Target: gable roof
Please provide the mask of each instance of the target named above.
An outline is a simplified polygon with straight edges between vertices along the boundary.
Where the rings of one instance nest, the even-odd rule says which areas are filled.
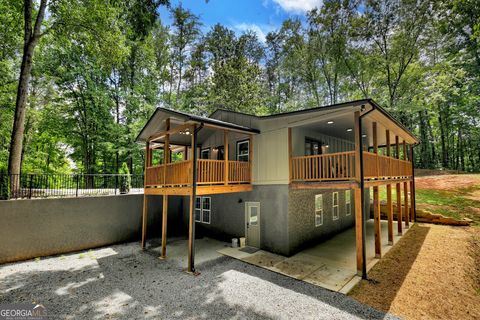
[[[154,113],[137,136],[136,141],[141,142],[145,141],[154,134],[162,130],[163,120],[169,117],[181,122],[203,123],[218,127],[237,131],[250,134],[256,134],[261,132],[256,128],[232,122],[218,119],[223,114],[237,114],[251,119],[262,120],[293,117],[315,113],[321,114],[331,112],[345,108],[345,109],[353,107],[361,108],[362,114],[371,113],[369,116],[375,121],[379,120],[387,123],[398,132],[403,132],[407,134],[409,143],[419,143],[419,139],[407,128],[388,112],[372,99],[362,99],[352,101],[312,108],[261,116],[219,108],[212,113],[207,117],[199,116],[176,110],[161,107],[157,107]],[[365,106],[371,106],[370,110],[366,110]]]
[[[136,142],[143,142],[159,130],[164,119],[168,117],[172,117],[180,121],[187,122],[209,124],[221,128],[230,129],[241,132],[258,134],[260,131],[254,128],[248,127],[212,118],[199,116],[176,110],[174,110],[162,107],[157,107],[155,111],[135,139]]]
[[[259,119],[270,119],[294,116],[295,115],[301,115],[311,113],[322,112],[326,112],[347,107],[351,107],[353,105],[361,106],[367,104],[372,106],[374,110],[376,110],[401,129],[405,132],[414,140],[418,143],[419,139],[407,128],[392,115],[371,98],[362,99],[351,101],[317,107],[305,109],[284,112],[275,114],[258,116],[258,115],[251,114],[219,108],[212,112],[209,117],[215,117],[223,112],[228,113],[232,113],[254,118]]]

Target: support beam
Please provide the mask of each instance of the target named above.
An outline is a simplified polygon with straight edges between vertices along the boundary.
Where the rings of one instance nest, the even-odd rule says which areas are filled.
[[[409,208],[408,201],[408,182],[404,182],[404,213],[405,227],[406,229],[410,227],[409,226],[410,217],[408,206]],[[404,139],[403,144],[403,150],[404,160],[408,162],[408,158],[406,141]]]
[[[251,183],[253,180],[253,164],[254,150],[253,139],[253,135],[250,135],[249,140],[249,172],[250,178],[249,176]]]
[[[375,258],[381,258],[381,229],[380,222],[381,214],[380,209],[379,190],[379,186],[374,186],[373,189],[374,213],[374,229],[375,251]],[[377,127],[377,123],[373,121],[372,125],[373,137],[373,148],[374,154],[378,156],[378,144]],[[379,170],[378,157],[376,157],[377,161],[376,165],[377,175],[378,177]]]
[[[292,179],[292,128],[289,127],[288,130],[288,157],[289,175],[289,184],[291,183]]]
[[[167,233],[167,227],[168,207],[168,195],[163,195],[162,219],[162,243],[161,254],[161,258],[164,259],[166,258],[166,253]]]
[[[401,193],[401,184],[397,182],[396,186],[396,190],[397,218],[397,223],[398,235],[402,235],[403,234],[402,221],[402,214]],[[400,157],[399,137],[397,135],[395,138],[396,156],[398,160]]]
[[[165,136],[164,148],[163,157],[163,162],[164,164],[168,164],[170,161],[170,147],[169,140],[170,136],[168,133]],[[167,167],[166,165],[164,166],[163,181],[164,179],[163,184],[166,184],[167,171]],[[170,118],[167,118],[166,121],[166,128],[167,132],[170,128]]]
[[[188,245],[188,259],[187,272],[191,273],[195,273],[194,261],[195,251],[194,241],[195,237],[195,229],[194,210],[196,198],[196,192],[197,170],[197,153],[195,148],[197,140],[197,130],[194,126],[191,139],[191,147],[193,151],[193,162],[191,175],[192,177],[192,185],[189,204],[189,222]]]
[[[379,187],[373,187],[373,191],[374,213],[374,230],[375,252],[375,258],[381,258],[381,236],[380,215],[380,210],[379,191]]]
[[[141,248],[145,250],[146,238],[147,224],[148,204],[148,200],[147,196],[144,192],[143,202],[142,223],[142,231]],[[145,191],[146,182],[147,166],[148,168],[151,164],[151,157],[150,144],[147,140],[145,150],[144,180],[144,191]]]
[[[416,222],[416,203],[415,184],[414,164],[414,156],[413,145],[411,145],[410,148],[410,156],[412,167],[412,176],[410,192],[411,192],[411,209],[412,211],[413,221]]]
[[[391,184],[387,184],[386,188],[387,198],[387,208],[388,230],[388,243],[389,245],[393,245],[393,213],[392,192],[392,188]],[[390,140],[390,131],[386,129],[386,154],[388,158],[389,156],[389,168],[390,166],[391,149]]]
[[[409,183],[408,182],[404,182],[404,213],[405,227],[406,229],[409,228],[409,206],[408,191],[408,187]]]
[[[362,213],[362,195],[361,188],[355,188],[354,191],[355,218],[355,224],[356,246],[356,257],[357,275],[363,275],[363,247],[364,245],[362,237],[362,230],[363,226],[362,224],[363,220]]]
[[[229,180],[229,162],[228,164],[229,158],[229,144],[228,131],[226,130],[224,130],[224,184],[227,185]]]
[[[189,197],[189,223],[188,244],[188,259],[187,272],[192,273],[194,272],[194,243],[193,245],[194,239],[193,230],[195,222],[194,219],[194,212],[195,198],[192,193]]]
[[[354,188],[355,222],[356,248],[356,260],[357,274],[362,276],[365,280],[367,276],[366,271],[366,259],[365,236],[364,211],[364,196],[362,164],[361,165],[362,151],[361,146],[362,132],[360,115],[360,111],[356,111],[354,114],[354,123],[355,145],[355,181],[360,187]]]

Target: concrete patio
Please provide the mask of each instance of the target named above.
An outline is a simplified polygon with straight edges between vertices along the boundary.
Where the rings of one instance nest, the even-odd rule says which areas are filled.
[[[337,292],[348,293],[361,278],[356,273],[355,229],[351,228],[316,246],[302,251],[290,257],[286,257],[261,250],[254,253],[243,252],[241,248],[223,248],[219,252],[223,254],[266,269]],[[373,220],[367,221],[366,244],[367,271],[371,269],[375,263],[380,260],[375,258]],[[382,252],[383,255],[389,251],[392,246],[388,244],[387,221],[381,220]],[[402,237],[397,235],[397,222],[394,220],[394,244]],[[404,234],[409,230],[404,229]]]
[[[65,255],[56,256],[16,263],[0,265],[0,303],[36,302],[45,305],[49,318],[58,319],[272,319],[394,319],[391,315],[383,313],[340,294],[220,255],[217,251],[229,244],[205,238],[196,240],[196,253],[197,270],[202,273],[197,277],[182,271],[186,264],[187,242],[183,239],[169,240],[166,260],[159,260],[158,239],[149,242],[149,249],[142,251],[138,243],[121,244]]]

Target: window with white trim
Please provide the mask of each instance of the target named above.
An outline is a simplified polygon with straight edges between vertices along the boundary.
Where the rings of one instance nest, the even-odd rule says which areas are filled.
[[[195,221],[198,222],[207,223],[205,224],[210,224],[211,218],[211,197],[196,197],[195,206]]]
[[[339,209],[338,202],[339,204],[338,197],[339,196],[338,192],[333,192],[332,197],[333,197],[332,202],[332,210],[333,220],[338,220],[339,218]]]
[[[346,190],[345,193],[345,206],[346,214],[347,216],[351,215],[351,190]]]
[[[315,227],[323,225],[323,198],[322,194],[317,194],[319,195],[315,195]]]
[[[238,141],[236,146],[237,148],[236,153],[237,157],[237,161],[244,161],[248,162],[249,160],[249,140],[244,140],[242,141]]]

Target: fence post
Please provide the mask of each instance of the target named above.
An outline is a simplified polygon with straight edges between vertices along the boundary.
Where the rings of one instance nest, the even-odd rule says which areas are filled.
[[[117,195],[118,180],[118,174],[116,174],[115,177],[115,195]]]
[[[29,199],[33,198],[32,197],[33,180],[33,174],[30,174],[29,185]]]
[[[76,197],[78,197],[79,183],[79,174],[76,174]]]

